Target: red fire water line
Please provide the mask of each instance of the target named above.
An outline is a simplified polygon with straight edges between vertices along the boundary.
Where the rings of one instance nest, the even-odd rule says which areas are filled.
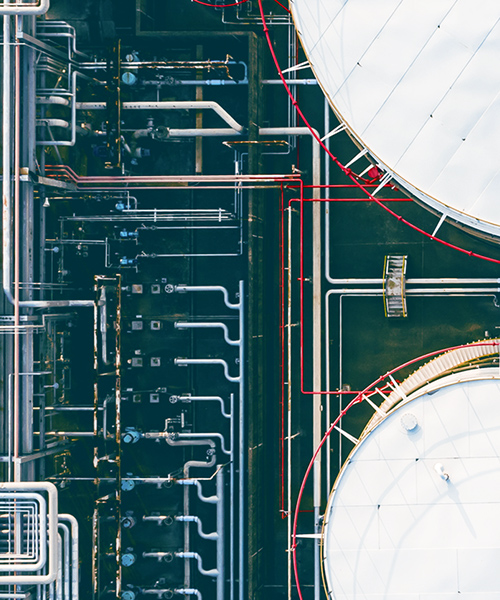
[[[284,287],[285,276],[284,239],[284,196],[283,183],[281,183],[280,206],[281,223],[280,224],[280,237],[279,241],[280,247],[280,257],[281,265],[279,278],[280,288],[280,332],[281,354],[281,412],[280,417],[281,421],[280,426],[281,433],[279,450],[280,456],[280,497],[279,501],[282,517],[285,518],[284,505],[284,485],[285,487],[284,474],[285,469],[284,462],[284,424],[285,384],[285,296]],[[289,381],[286,385],[290,385]]]
[[[489,341],[450,347],[445,349],[432,352],[406,362],[382,375],[362,392],[357,395],[337,417],[328,429],[321,440],[312,457],[307,468],[299,490],[294,517],[292,532],[292,551],[294,571],[299,599],[303,600],[302,592],[299,579],[296,553],[297,545],[297,526],[302,498],[307,480],[314,464],[316,458],[324,444],[342,417],[356,404],[362,402],[365,396],[369,395],[372,389],[389,376],[415,363],[450,351],[473,346],[500,345],[499,341]]]
[[[304,198],[303,201],[306,202],[330,202],[334,203],[343,202],[362,202],[369,203],[374,201],[370,198],[324,198],[326,199],[318,198]],[[401,198],[389,198],[381,200],[384,202],[412,202],[414,201],[406,197]],[[293,201],[300,201],[300,198],[298,198]]]
[[[353,183],[369,197],[392,216],[409,227],[427,237],[450,248],[467,255],[498,264],[500,264],[500,260],[473,252],[452,244],[425,231],[407,220],[388,207],[384,205],[382,201],[373,196],[368,190],[366,186],[360,183],[351,169],[344,166],[337,157],[332,154],[312,127],[293,96],[289,87],[286,82],[275,53],[269,32],[262,5],[262,0],[258,0],[263,28],[268,44],[269,49],[276,67],[279,76],[291,100],[292,104],[314,138],[327,153],[330,158]]]

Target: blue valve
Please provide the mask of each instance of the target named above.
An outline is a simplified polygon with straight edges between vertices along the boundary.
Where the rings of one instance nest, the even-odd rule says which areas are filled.
[[[120,237],[123,238],[127,239],[128,238],[138,238],[138,232],[136,231],[129,231],[125,229],[124,229],[119,232]]]
[[[123,266],[133,266],[137,264],[137,259],[133,258],[135,259],[125,257],[121,257],[123,258],[120,258],[120,265]]]
[[[136,561],[136,555],[130,552],[127,552],[122,555],[121,560],[122,565],[126,567],[132,566]]]
[[[135,482],[133,480],[127,479],[122,479],[121,483],[121,487],[122,491],[129,491],[133,490],[135,486]]]
[[[136,443],[141,439],[141,435],[139,431],[132,427],[126,427],[124,433],[122,437],[122,441],[127,444],[132,443]]]

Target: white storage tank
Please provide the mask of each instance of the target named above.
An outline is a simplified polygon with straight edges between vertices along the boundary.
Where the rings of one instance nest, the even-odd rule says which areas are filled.
[[[500,69],[496,68],[500,50],[500,3],[496,0],[418,0],[289,0],[294,22],[310,64],[335,113],[359,145],[367,149],[373,162],[390,175],[395,183],[436,212],[484,237],[500,238],[500,158],[498,152],[498,132],[500,128]]]
[[[400,401],[382,418],[378,415],[372,420],[342,468],[330,497],[325,515],[323,535],[323,564],[328,597],[337,600],[490,600],[500,599],[500,388],[500,373],[497,365],[483,368],[469,368],[447,375],[443,358],[421,368],[420,373],[424,378],[441,366],[443,375],[430,383],[417,385],[419,371],[400,386]],[[411,386],[418,389],[405,393]]]

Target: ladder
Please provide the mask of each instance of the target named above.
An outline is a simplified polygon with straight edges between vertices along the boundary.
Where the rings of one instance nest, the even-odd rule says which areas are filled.
[[[386,255],[384,262],[384,304],[385,316],[389,318],[396,318],[407,317],[407,313],[405,287],[405,282],[407,259],[407,255]]]

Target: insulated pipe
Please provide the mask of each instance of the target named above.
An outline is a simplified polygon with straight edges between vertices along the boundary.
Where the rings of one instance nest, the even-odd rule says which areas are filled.
[[[39,4],[27,4],[23,3],[5,4],[0,5],[0,15],[11,15],[34,16],[42,15],[46,13],[50,6],[50,0],[41,0]]]
[[[225,447],[225,443],[223,435],[217,432],[213,433],[212,432],[208,433],[202,432],[204,433],[172,433],[167,435],[167,440],[170,435],[171,439],[188,440],[204,440],[204,444],[211,440],[207,438],[216,438],[220,440],[222,452],[227,455],[232,455],[232,449],[228,450]]]
[[[36,119],[36,125],[38,126],[57,127],[66,128],[66,129],[70,127],[70,124],[66,121],[61,119],[53,118],[45,118],[41,119]]]
[[[0,482],[0,493],[24,490],[28,492],[38,492],[41,490],[47,492],[49,501],[48,508],[48,537],[49,541],[48,560],[48,573],[44,575],[9,575],[8,582],[14,584],[44,584],[54,582],[57,576],[58,551],[57,510],[57,489],[52,483],[46,482],[22,482],[10,483]]]
[[[191,485],[196,486],[198,498],[204,503],[213,504],[217,503],[219,497],[215,496],[204,496],[202,492],[202,487],[200,481],[196,479],[180,479],[176,480],[176,484],[181,485],[187,486]]]
[[[68,99],[61,96],[38,96],[36,99],[37,104],[49,105],[54,104],[65,106],[69,106],[70,102]]]
[[[58,514],[59,521],[68,521],[71,526],[71,566],[72,570],[71,585],[71,596],[72,600],[79,600],[79,527],[76,518],[70,514]]]
[[[221,328],[223,331],[225,340],[229,345],[236,346],[240,345],[241,340],[233,340],[229,338],[229,333],[227,325],[225,323],[217,322],[175,322],[173,326],[177,329],[214,328]]]
[[[224,369],[224,375],[228,381],[233,382],[239,383],[241,380],[241,375],[235,376],[230,376],[229,371],[228,362],[222,359],[212,358],[193,359],[185,358],[174,358],[174,364],[178,366],[197,365],[222,365]]]
[[[11,202],[11,180],[12,176],[11,161],[11,148],[12,144],[11,135],[11,101],[12,97],[11,84],[11,16],[4,16],[3,21],[3,108],[2,112],[3,116],[2,132],[3,146],[3,173],[2,188],[3,204],[2,221],[3,243],[3,288],[10,303],[13,304],[13,297],[11,291],[11,284],[12,280],[11,267],[12,227]]]
[[[38,141],[36,145],[45,146],[75,146],[77,129],[82,133],[84,132],[81,127],[77,128],[76,121],[76,97],[77,89],[76,80],[78,75],[82,75],[74,69],[71,76],[71,85],[72,89],[71,100],[71,140],[56,141],[52,139],[52,141]],[[61,123],[66,123],[58,119],[43,119],[42,121],[54,121],[53,126],[67,127]],[[39,123],[37,119],[37,125],[41,125],[45,124],[50,127],[52,123]]]
[[[225,550],[224,527],[225,523],[224,512],[224,484],[223,471],[221,467],[217,474],[217,480],[216,482],[218,499],[217,508],[217,570],[218,574],[217,579],[217,600],[225,600]]]
[[[63,594],[65,599],[65,600],[70,598],[70,531],[68,526],[63,523],[58,523],[58,527],[63,533],[62,539],[63,551],[61,555],[61,560],[60,565],[62,565],[62,558],[64,558],[64,563],[62,573],[62,578],[63,584],[61,587],[61,599]],[[59,594],[59,585],[58,587],[58,596]]]
[[[61,558],[61,562],[58,562],[57,574],[56,585],[56,600],[63,600],[63,568],[62,559],[63,555],[62,542],[62,538],[61,534],[58,534],[58,554]]]
[[[239,133],[245,132],[245,128],[241,125],[219,104],[213,101],[173,101],[153,102],[123,102],[120,107],[124,110],[196,110],[211,109],[217,114],[235,131]],[[80,110],[101,110],[106,108],[106,102],[82,102],[76,104],[76,108]]]
[[[178,129],[168,128],[168,137],[239,137],[242,133],[234,129],[224,128],[214,128],[192,129]]]
[[[181,516],[175,516],[174,519],[180,522],[195,522],[197,525],[197,530],[200,537],[204,539],[209,540],[217,541],[219,537],[218,532],[204,533],[202,527],[202,523],[200,518],[196,516],[187,515]]]
[[[221,396],[201,396],[183,395],[181,396],[170,396],[169,400],[171,403],[175,403],[179,401],[187,403],[194,401],[216,401],[220,403],[221,411],[222,416],[226,418],[231,418],[232,414],[225,412],[224,401]],[[233,396],[233,394],[230,395]]]
[[[218,577],[219,573],[217,569],[211,569],[207,570],[203,568],[202,557],[196,552],[175,552],[174,556],[178,558],[189,559],[195,559],[197,562],[198,570],[200,574],[209,577]]]
[[[184,445],[188,446],[197,445],[208,445],[214,448],[216,444],[209,438],[216,438],[220,440],[222,452],[227,455],[231,455],[232,451],[225,448],[225,441],[223,435],[217,432],[191,433],[164,432],[146,432],[139,435],[145,439],[164,439],[171,445]],[[181,440],[195,440],[190,442],[181,443]],[[205,467],[207,463],[203,463]]]

